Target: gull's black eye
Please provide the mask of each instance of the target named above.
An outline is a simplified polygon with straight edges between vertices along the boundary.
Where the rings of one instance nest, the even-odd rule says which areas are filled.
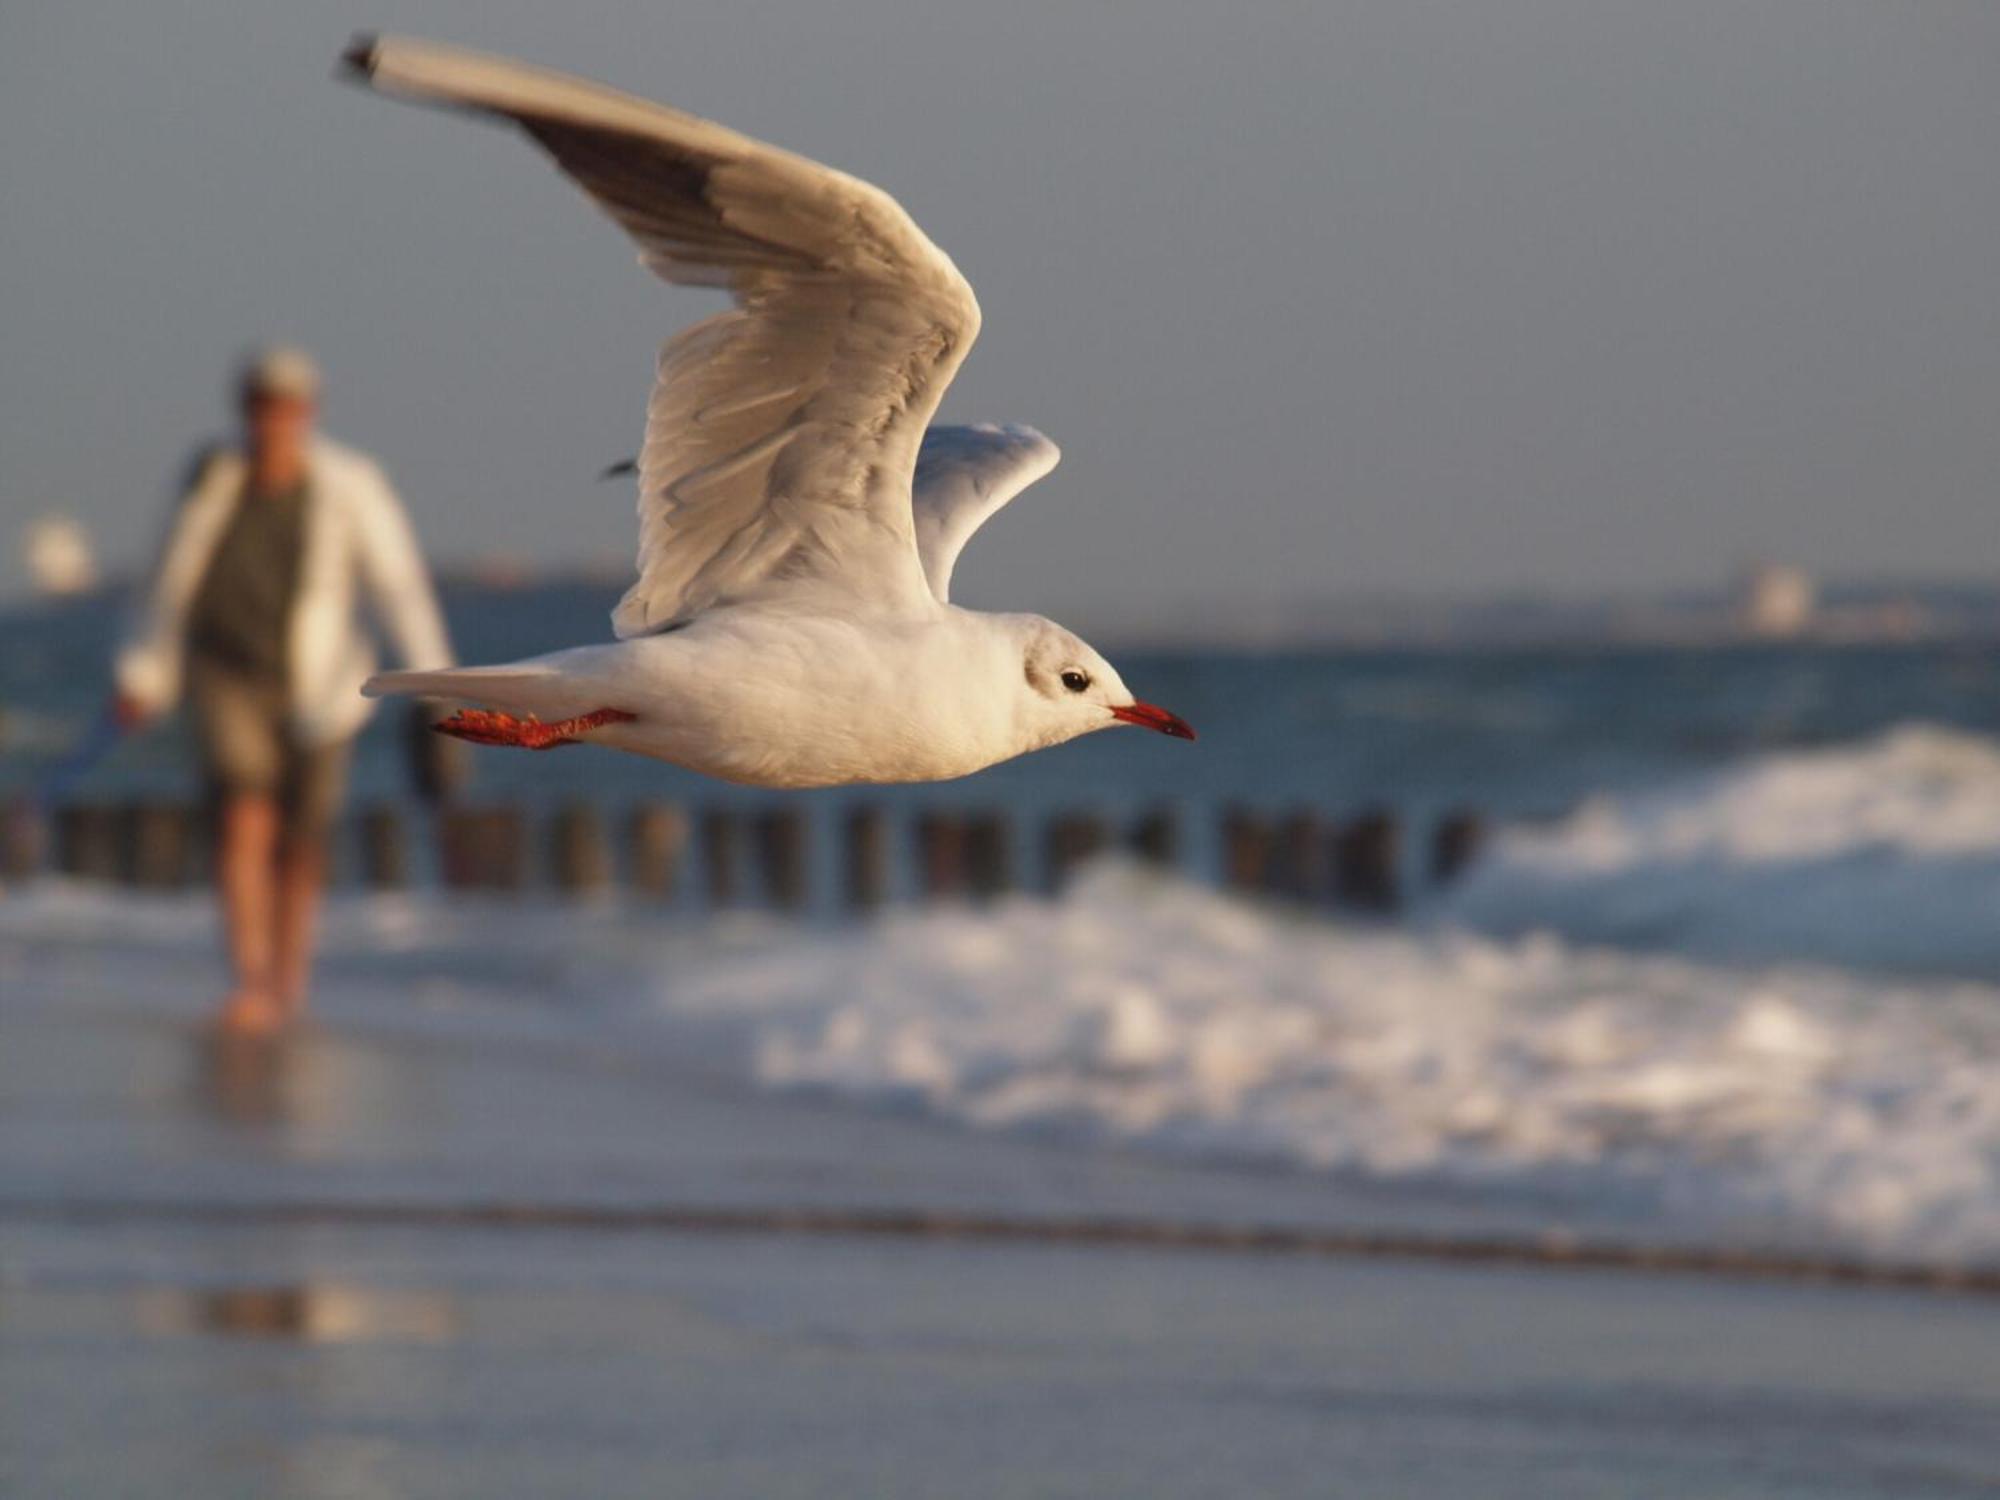
[[[1085,673],[1076,669],[1062,671],[1060,679],[1064,687],[1072,693],[1082,693],[1090,687],[1090,677]]]

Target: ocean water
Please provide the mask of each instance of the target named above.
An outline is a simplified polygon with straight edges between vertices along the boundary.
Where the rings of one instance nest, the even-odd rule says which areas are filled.
[[[1570,943],[1546,932],[1500,940],[1458,927],[1362,928],[1306,920],[1133,869],[1102,868],[1059,901],[1021,899],[990,910],[906,911],[869,932],[804,939],[767,952],[678,960],[651,988],[662,1012],[752,1026],[751,1068],[762,1083],[930,1113],[962,1125],[1302,1170],[1507,1204],[1538,1202],[1554,1221],[1632,1235],[1954,1262],[2000,1259],[2000,991],[1983,983],[1886,977],[1815,965],[1725,966]]]
[[[1940,645],[1901,648],[1160,655],[1118,653],[1130,682],[1198,723],[1197,746],[1108,734],[951,787],[883,793],[889,802],[1121,810],[1170,799],[1199,827],[1224,805],[1489,809],[1500,829],[1469,876],[1387,925],[1342,921],[1217,893],[1197,879],[1104,864],[1057,897],[1022,895],[985,906],[893,909],[868,924],[519,902],[341,895],[329,918],[329,947],[391,997],[470,985],[493,1003],[415,1009],[405,1023],[486,1030],[533,1015],[553,1029],[605,1028],[703,1054],[747,1083],[989,1131],[1435,1194],[1643,1239],[1809,1249],[1944,1263],[2000,1264],[2000,650]],[[209,917],[197,897],[155,900],[52,883],[0,904],[0,984],[90,973],[100,989],[207,964]],[[20,788],[88,721],[106,638],[102,611],[65,610],[0,621],[1,772]],[[753,797],[639,761],[582,751],[481,757],[481,793],[529,800]],[[603,595],[580,589],[455,597],[453,626],[468,657],[493,657],[588,635]],[[124,749],[79,791],[110,797],[186,784],[176,745],[165,734]],[[385,724],[360,765],[363,796],[398,796],[399,751]],[[92,969],[82,956],[111,948],[141,961]],[[844,799],[804,799],[821,816]]]
[[[1726,767],[1755,752],[1858,742],[1905,723],[2000,734],[2000,644],[1860,648],[1622,649],[1162,653],[1104,642],[1135,692],[1185,715],[1202,734],[1195,746],[1137,733],[1104,733],[992,769],[967,782],[865,794],[881,801],[1006,807],[1026,813],[1059,805],[1121,810],[1170,799],[1198,812],[1232,799],[1274,809],[1304,802],[1331,810],[1382,802],[1416,815],[1438,806],[1466,802],[1508,816],[1557,815],[1594,793],[1633,791],[1692,770]],[[105,670],[120,618],[115,601],[0,612],[0,793],[22,789],[86,726],[107,691]],[[615,588],[576,584],[517,590],[447,590],[446,604],[454,641],[466,661],[496,661],[606,637]],[[588,748],[547,755],[480,755],[475,794],[538,803],[585,798],[617,803],[644,796],[720,802],[762,798],[661,765]],[[161,731],[125,746],[78,794],[187,793],[194,787],[181,736]],[[379,714],[357,758],[356,797],[400,797],[406,781],[394,709]],[[792,800],[816,811],[841,805],[851,793],[790,793]]]

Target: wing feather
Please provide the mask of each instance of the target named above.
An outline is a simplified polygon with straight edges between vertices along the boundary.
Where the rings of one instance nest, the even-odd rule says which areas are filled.
[[[1060,458],[1058,446],[1037,430],[1026,425],[982,426],[934,426],[925,434],[916,466],[913,505],[917,544],[925,575],[938,601],[947,601],[955,561],[968,539],[983,523],[1024,489],[1053,470]]]
[[[869,184],[694,116],[557,73],[427,42],[363,38],[348,55],[349,64],[378,89],[513,120],[640,245],[642,262],[668,282],[726,288],[737,305],[671,338],[662,349],[639,464],[639,578],[613,614],[619,636],[658,631],[706,608],[808,578],[845,590],[858,604],[889,611],[922,607],[932,599],[919,559],[909,489],[926,425],[979,329],[979,306],[964,278],[894,200]]]

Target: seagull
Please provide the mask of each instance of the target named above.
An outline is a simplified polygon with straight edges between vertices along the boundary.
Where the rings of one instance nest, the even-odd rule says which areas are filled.
[[[1131,694],[1112,665],[1074,633],[1039,615],[964,610],[948,597],[956,557],[981,524],[1058,462],[1057,446],[1027,425],[930,426],[930,419],[979,330],[981,313],[967,280],[892,197],[872,185],[703,119],[567,75],[434,43],[362,35],[343,58],[351,77],[389,94],[515,123],[639,245],[642,263],[670,283],[726,289],[734,306],[679,333],[661,349],[637,468],[639,576],[612,613],[614,640],[499,665],[376,674],[363,691],[469,704],[434,727],[472,742],[542,750],[586,741],[654,758],[737,783],[776,788],[945,780],[1121,723],[1192,741],[1186,721]]]

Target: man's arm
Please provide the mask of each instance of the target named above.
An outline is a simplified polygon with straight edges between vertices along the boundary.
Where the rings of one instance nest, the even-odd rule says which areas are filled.
[[[134,599],[126,634],[114,660],[114,713],[122,727],[133,728],[173,707],[180,697],[186,618],[226,516],[227,452],[216,445],[199,450],[188,467],[152,564]]]
[[[375,612],[406,668],[428,669],[453,665],[453,655],[434,587],[409,517],[384,474],[371,463],[366,469],[366,499],[360,519],[360,548],[365,583]]]

